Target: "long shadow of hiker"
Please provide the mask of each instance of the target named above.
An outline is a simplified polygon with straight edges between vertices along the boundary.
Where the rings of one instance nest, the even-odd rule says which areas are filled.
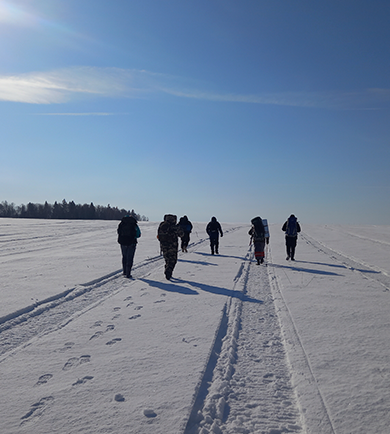
[[[239,291],[224,288],[192,281],[186,281],[179,279],[175,279],[176,282],[185,283],[190,285],[199,290],[219,295],[237,298],[241,299],[242,301],[256,303],[263,303],[263,301],[251,297]]]
[[[178,262],[185,262],[193,264],[208,266],[218,266],[218,264],[208,263],[210,262],[198,261],[193,261],[180,258],[178,258]]]
[[[322,265],[332,267],[345,269],[346,267],[345,265],[331,264],[324,263],[318,262],[316,262],[302,261],[301,260],[298,262],[303,263],[319,265]],[[380,272],[378,271],[367,269],[360,269],[356,268],[356,270],[365,273],[380,274]]]
[[[199,282],[187,281],[180,279],[172,278],[172,280],[168,283],[142,278],[138,279],[144,282],[153,287],[155,287],[168,292],[176,292],[185,295],[199,295],[198,291],[179,284],[186,284],[192,286],[197,289],[203,291],[219,295],[231,297],[238,298],[245,302],[259,303],[263,304],[263,301],[251,297],[239,291],[224,288],[200,283]]]
[[[333,276],[341,276],[343,275],[337,273],[320,270],[305,268],[297,266],[291,266],[276,264],[272,263],[268,263],[268,266],[271,267],[285,269],[289,269],[295,271],[305,272],[307,273],[324,275]]]
[[[172,283],[170,282],[163,282],[142,278],[138,280],[140,280],[146,283],[150,286],[158,288],[164,291],[171,292],[176,292],[185,295],[199,295],[199,292],[196,291],[184,286],[180,286],[173,283],[179,279],[173,279],[172,277]]]
[[[221,254],[211,255],[211,253],[197,252],[193,252],[196,254],[205,256],[210,257],[210,256],[214,257],[218,257],[233,258],[241,260],[245,260],[248,259],[244,257],[240,257],[229,255],[225,255]],[[215,265],[214,263],[213,265]]]

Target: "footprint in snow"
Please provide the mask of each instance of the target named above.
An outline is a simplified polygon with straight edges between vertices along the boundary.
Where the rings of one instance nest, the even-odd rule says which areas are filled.
[[[116,400],[114,401],[120,402],[124,402],[125,400],[124,396],[121,394],[116,394],[114,398]]]
[[[86,383],[88,381],[93,379],[95,377],[91,376],[86,376],[81,379],[79,379],[74,383],[72,385],[72,386],[76,386],[77,385]]]
[[[98,331],[93,335],[91,336],[89,340],[91,340],[95,338],[99,337],[103,335],[103,332],[102,331]]]
[[[111,331],[115,329],[115,325],[109,324],[111,325],[107,325],[106,332]]]
[[[35,420],[40,416],[41,416],[48,406],[54,399],[52,396],[48,396],[43,398],[39,401],[34,404],[32,404],[30,410],[23,416],[21,418],[22,421],[21,424],[22,425],[26,424],[27,422],[31,422]]]
[[[97,321],[89,328],[100,327],[103,325],[103,321]]]
[[[137,306],[133,309],[136,310],[140,310],[144,307],[142,306]]]
[[[121,315],[122,314],[117,314],[113,316],[112,319],[113,320],[118,319]]]
[[[125,298],[124,301],[127,301],[132,299],[132,296],[129,296]]]
[[[267,383],[273,382],[274,380],[274,374],[270,373],[263,375],[263,381]]]
[[[64,352],[72,348],[74,344],[74,342],[67,342],[63,345],[65,346],[58,351],[60,352]]]
[[[167,300],[158,300],[154,302],[155,304],[158,303],[162,303],[166,301]]]
[[[128,318],[131,320],[136,319],[142,316],[139,314],[135,315],[132,316]]]
[[[90,362],[91,356],[87,355],[84,355],[80,357],[73,357],[71,358],[67,361],[62,369],[65,371],[66,371],[73,368],[77,366],[85,363]]]
[[[113,345],[118,342],[122,340],[121,338],[115,338],[110,341],[105,344],[107,345],[111,345],[109,346]]]
[[[144,412],[143,412],[145,416],[149,418],[153,418],[157,416],[157,415],[154,411],[149,409],[145,409]]]
[[[113,311],[114,309],[114,311],[118,311],[122,308],[120,307],[114,307]]]
[[[52,374],[45,374],[41,376],[40,376],[35,386],[39,386],[48,382],[53,376]]]

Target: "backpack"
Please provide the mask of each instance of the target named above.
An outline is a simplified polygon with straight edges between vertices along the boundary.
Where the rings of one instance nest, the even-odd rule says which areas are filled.
[[[263,223],[260,217],[259,217],[252,219],[253,234],[252,234],[254,239],[264,240],[265,236],[265,231]]]
[[[167,244],[173,243],[177,242],[178,232],[178,227],[174,223],[167,221],[163,221],[160,225],[158,229],[158,238],[160,242],[160,243]]]
[[[296,217],[290,217],[287,222],[286,229],[286,233],[285,231],[286,236],[295,237],[297,236],[297,221]]]

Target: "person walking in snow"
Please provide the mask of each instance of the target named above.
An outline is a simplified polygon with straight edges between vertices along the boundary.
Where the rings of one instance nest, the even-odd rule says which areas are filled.
[[[187,216],[182,216],[184,217],[181,217],[178,224],[182,229],[184,234],[181,238],[181,246],[182,252],[188,252],[187,248],[190,240],[190,234],[192,230],[193,226],[191,222],[189,221]]]
[[[167,280],[171,279],[175,266],[177,262],[178,250],[178,236],[182,237],[184,234],[182,228],[177,224],[177,215],[167,214],[164,217],[164,221],[160,223],[158,230],[157,238],[158,238],[163,256],[165,260],[165,276]]]
[[[131,271],[133,264],[134,257],[137,243],[137,238],[141,237],[141,232],[136,220],[133,216],[127,215],[123,217],[117,228],[118,240],[119,245],[120,243],[122,254],[122,263],[123,273],[127,278],[131,278]]]
[[[253,241],[255,253],[255,257],[258,265],[262,264],[264,261],[264,256],[265,244],[269,244],[269,237],[268,224],[266,220],[262,220],[260,217],[256,217],[251,220],[252,226],[248,233],[251,237],[251,244]]]
[[[282,229],[285,233],[286,245],[287,256],[287,260],[291,259],[293,262],[295,255],[295,250],[297,242],[298,233],[302,230],[298,222],[296,217],[292,214],[288,219],[283,225]]]
[[[216,217],[212,217],[211,221],[207,224],[206,231],[209,236],[210,240],[211,254],[214,255],[214,252],[219,255],[219,234],[222,238],[223,237],[223,233],[222,228],[220,224],[217,220]]]

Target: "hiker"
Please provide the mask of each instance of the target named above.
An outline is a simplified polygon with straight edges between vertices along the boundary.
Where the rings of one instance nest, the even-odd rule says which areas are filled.
[[[178,237],[184,235],[182,228],[176,224],[177,220],[177,215],[167,214],[164,217],[164,221],[160,223],[158,230],[157,238],[158,238],[163,256],[165,260],[165,276],[167,280],[171,279],[175,266],[177,262],[178,250]]]
[[[284,224],[282,229],[285,233],[286,245],[287,256],[286,260],[290,259],[294,262],[296,243],[297,245],[297,241],[298,233],[302,230],[298,222],[296,217],[292,214]]]
[[[128,278],[132,278],[131,273],[137,242],[137,238],[141,237],[141,232],[138,226],[137,221],[133,216],[127,215],[123,217],[117,228],[118,238],[118,242],[121,246],[122,256],[122,262],[123,274]]]
[[[184,217],[181,217],[178,224],[182,229],[184,233],[182,237],[181,238],[181,246],[182,252],[188,252],[187,248],[190,240],[190,234],[192,230],[193,226],[191,222],[189,221],[187,216],[182,216]]]
[[[251,244],[253,241],[255,253],[255,257],[258,265],[263,264],[265,255],[264,252],[265,248],[265,244],[269,244],[269,235],[268,224],[266,219],[263,220],[259,217],[254,217],[251,221],[252,226],[248,233],[251,237]]]
[[[206,231],[209,236],[210,240],[211,254],[214,255],[214,252],[219,255],[219,234],[222,238],[223,236],[223,232],[220,224],[217,220],[216,217],[212,217],[211,221],[207,224]]]

